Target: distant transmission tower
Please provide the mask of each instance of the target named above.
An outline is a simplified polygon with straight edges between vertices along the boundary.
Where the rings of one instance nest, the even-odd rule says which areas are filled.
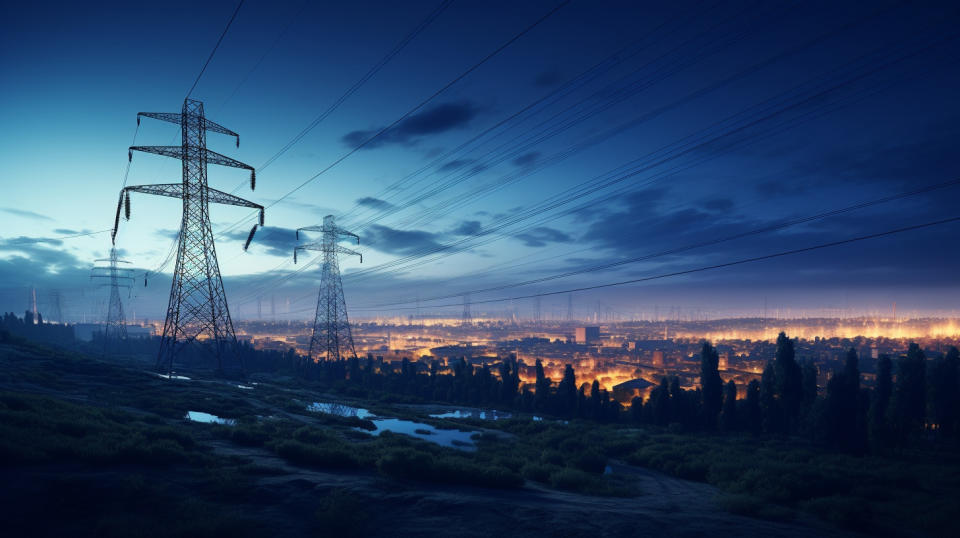
[[[113,233],[115,241],[121,207],[125,206],[126,219],[130,219],[130,191],[183,199],[183,210],[176,263],[162,339],[157,362],[158,371],[167,373],[172,370],[175,358],[185,346],[197,340],[209,340],[219,368],[223,370],[225,353],[236,350],[236,340],[217,260],[209,212],[210,202],[259,209],[259,226],[265,221],[263,206],[207,186],[207,164],[214,164],[251,170],[251,190],[255,189],[255,172],[251,166],[206,149],[206,132],[210,131],[235,137],[239,147],[239,135],[205,118],[202,102],[186,98],[181,113],[137,113],[138,126],[142,116],[178,124],[181,129],[181,146],[133,146],[127,156],[131,159],[133,150],[175,158],[182,161],[182,181],[178,183],[134,186],[126,187],[121,191]],[[255,223],[243,248],[248,247],[257,228]]]
[[[117,266],[121,263],[129,264],[129,261],[117,259],[116,248],[111,248],[109,258],[94,260],[98,262],[109,262],[108,266],[94,266],[91,271],[90,279],[98,278],[109,279],[109,283],[101,283],[102,287],[110,286],[110,298],[108,304],[106,323],[104,329],[104,335],[107,341],[125,340],[127,336],[126,322],[120,292],[120,287],[131,288],[134,280],[132,268]]]
[[[540,326],[542,321],[541,310],[541,298],[537,295],[534,299],[534,322],[536,326]]]
[[[469,293],[463,295],[463,311],[461,321],[461,326],[467,327],[472,326],[473,322],[471,310],[470,295]]]
[[[51,310],[50,315],[51,313],[50,319],[55,320],[59,323],[63,324],[62,306],[61,293],[57,290],[49,292],[49,297]]]
[[[326,215],[321,226],[311,226],[298,229],[296,233],[298,241],[300,231],[318,231],[323,233],[321,241],[298,246],[294,248],[294,263],[296,263],[298,250],[311,250],[323,252],[323,262],[320,288],[309,354],[310,360],[318,360],[321,355],[327,360],[339,360],[356,356],[351,330],[348,318],[337,254],[358,255],[362,264],[362,254],[336,244],[344,237],[354,237],[359,245],[359,236],[335,225],[333,215]]]

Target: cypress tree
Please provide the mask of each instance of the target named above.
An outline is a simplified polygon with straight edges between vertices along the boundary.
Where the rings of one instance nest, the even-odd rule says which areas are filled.
[[[723,395],[722,413],[720,418],[721,426],[724,431],[734,431],[738,429],[737,406],[737,387],[732,379],[726,384]]]
[[[782,423],[779,410],[779,403],[776,397],[776,376],[773,362],[768,362],[762,374],[759,389],[759,404],[761,415],[762,431],[769,433],[774,433],[782,431]]]
[[[897,423],[901,435],[908,435],[915,434],[923,429],[926,413],[926,381],[925,377],[926,363],[926,356],[916,343],[911,343],[906,356],[899,359],[898,364],[897,380],[894,395],[894,406]]]
[[[780,429],[786,433],[793,433],[797,428],[797,423],[800,415],[802,399],[802,376],[800,368],[795,358],[794,342],[782,331],[777,338],[777,348],[774,363],[776,393],[779,401],[781,425]]]
[[[709,431],[716,429],[723,402],[724,394],[723,382],[718,370],[719,358],[717,350],[708,342],[704,342],[701,351],[701,370],[700,375],[703,417],[704,427]]]

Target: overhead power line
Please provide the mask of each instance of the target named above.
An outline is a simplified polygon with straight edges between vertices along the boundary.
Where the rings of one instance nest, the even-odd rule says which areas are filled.
[[[596,271],[604,270],[649,260],[660,257],[684,252],[748,237],[785,229],[790,227],[844,214],[858,210],[949,187],[960,185],[960,178],[904,192],[899,193],[812,215],[804,216],[726,236],[668,249],[659,252],[591,267],[583,268],[520,282],[481,289],[476,289],[427,298],[420,298],[421,301],[431,301],[463,296],[465,294],[477,294],[525,286]],[[407,304],[411,301],[402,301],[391,303],[384,303],[376,306],[384,307]]]
[[[345,160],[358,151],[377,139],[421,109],[441,94],[503,51],[515,42],[538,26],[568,4],[571,0],[564,0],[545,14],[506,41],[479,61],[460,74],[388,125],[358,144],[324,168],[266,206],[269,208],[281,202]],[[229,227],[222,233],[226,233],[246,220],[242,219]]]
[[[236,8],[220,36],[201,70],[187,94],[186,97],[189,98],[203,75],[207,67],[214,56],[223,39],[231,26],[244,2],[244,0],[240,0]]]
[[[589,286],[546,292],[471,302],[470,304],[484,304],[571,293],[626,285],[691,274],[804,253],[907,232],[960,221],[960,216],[939,220],[836,241],[826,243],[728,262],[639,278]],[[406,310],[422,308],[463,307],[463,302],[436,305],[424,305],[408,307],[394,307],[393,310]],[[377,307],[355,307],[354,310],[383,310]]]

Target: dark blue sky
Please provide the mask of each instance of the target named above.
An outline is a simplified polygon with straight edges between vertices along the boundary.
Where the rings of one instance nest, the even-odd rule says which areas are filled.
[[[545,282],[472,295],[478,301],[643,277],[797,248],[955,216],[960,185],[721,244],[720,239],[772,224],[960,178],[956,153],[960,51],[956,5],[843,2],[571,2],[379,138],[292,194],[283,196],[380,129],[390,124],[552,9],[556,2],[478,2],[455,0],[362,86],[288,151],[258,172],[258,191],[236,193],[271,207],[249,253],[240,248],[254,219],[238,208],[212,208],[220,262],[235,317],[254,317],[258,296],[294,318],[311,316],[319,270],[292,264],[293,228],[319,223],[328,212],[361,235],[364,264],[343,260],[345,290],[356,318],[392,311],[370,306],[501,286],[703,243],[699,248]],[[59,288],[69,317],[95,316],[100,294],[87,279],[92,261],[109,250],[109,233],[61,240],[57,237],[110,228],[138,111],[178,111],[236,3],[96,4],[5,3],[0,14],[0,173],[4,188],[0,209],[0,309],[22,311],[32,286],[43,299]],[[247,0],[192,95],[204,101],[208,117],[242,134],[239,150],[229,138],[210,134],[210,148],[260,168],[433,12],[441,2],[271,2]],[[634,316],[677,306],[718,315],[756,313],[763,305],[821,314],[843,308],[886,311],[895,300],[901,311],[950,313],[957,305],[958,224],[949,225],[722,270],[573,295],[578,315],[589,315],[598,303]],[[177,201],[134,195],[132,221],[122,223],[117,245],[136,266],[154,268],[165,259],[180,218]],[[130,169],[129,185],[179,181],[179,166],[166,158],[137,154]],[[153,318],[162,314],[169,285],[168,273],[135,290],[128,309]],[[177,127],[145,119],[136,136],[137,145],[176,143]],[[210,168],[210,185],[229,192],[246,180],[243,171]],[[478,312],[531,311],[531,300],[477,305]],[[543,298],[544,312],[565,313],[566,295]]]

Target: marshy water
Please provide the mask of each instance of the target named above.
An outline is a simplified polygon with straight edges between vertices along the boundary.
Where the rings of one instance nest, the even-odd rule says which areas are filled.
[[[212,414],[196,411],[188,411],[184,418],[190,421],[225,425],[235,425],[237,420],[222,418]]]
[[[439,429],[431,425],[404,419],[379,417],[366,409],[349,406],[343,404],[326,402],[314,402],[307,407],[308,411],[320,412],[347,417],[354,417],[371,420],[376,429],[368,433],[379,435],[385,431],[412,436],[443,446],[451,447],[466,450],[472,450],[476,448],[471,436],[480,432],[472,431],[462,431],[454,429]]]

